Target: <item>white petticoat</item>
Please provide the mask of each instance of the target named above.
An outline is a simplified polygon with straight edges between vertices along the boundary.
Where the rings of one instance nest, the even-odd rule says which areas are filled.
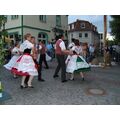
[[[74,73],[72,72],[79,70],[84,71],[88,71],[89,68],[90,70],[90,67],[88,63],[86,62],[82,56],[73,55],[71,56],[69,55],[66,60],[66,72],[70,73]],[[79,62],[77,62],[77,59],[78,57],[82,60]]]
[[[32,57],[29,55],[25,55],[21,56],[19,59],[18,57],[17,64],[15,64],[14,68],[17,69],[17,73],[22,72],[23,73],[27,73],[32,76],[37,76],[38,74],[37,67],[36,69],[35,64]]]
[[[15,65],[17,61],[17,59],[21,56],[14,55],[8,63],[4,65],[5,68],[9,70],[11,70],[14,65],[15,67]]]

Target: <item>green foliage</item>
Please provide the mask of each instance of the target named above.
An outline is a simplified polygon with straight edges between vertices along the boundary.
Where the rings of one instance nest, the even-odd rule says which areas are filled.
[[[110,21],[110,26],[112,34],[113,35],[115,36],[115,40],[118,44],[120,41],[120,15],[111,15],[112,19],[112,21]]]
[[[7,19],[5,15],[0,15],[0,29],[7,21]]]
[[[0,80],[0,93],[2,93],[4,88],[3,87],[3,86]]]
[[[4,40],[0,39],[0,66],[4,64],[5,60],[6,49],[4,47],[3,41]]]
[[[5,38],[7,35],[7,31],[5,29],[5,24],[7,19],[6,18],[4,15],[0,15],[0,66],[3,65],[4,61],[5,63],[5,56],[6,52],[4,51],[6,51],[4,47],[5,43]]]

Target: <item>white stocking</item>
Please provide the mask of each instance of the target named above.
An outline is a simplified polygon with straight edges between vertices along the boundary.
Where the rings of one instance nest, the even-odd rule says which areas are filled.
[[[81,77],[84,78],[84,76],[83,72],[80,72]]]
[[[24,82],[26,78],[26,76],[23,76],[22,79],[21,84],[23,87],[24,85],[25,87]]]
[[[74,79],[74,73],[72,73],[70,78],[71,80]]]
[[[35,76],[31,76],[29,77],[28,86],[33,86],[31,84],[34,77]]]

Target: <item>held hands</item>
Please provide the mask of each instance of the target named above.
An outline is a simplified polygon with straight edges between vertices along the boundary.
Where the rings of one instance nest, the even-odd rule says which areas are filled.
[[[73,51],[69,51],[69,55],[73,56],[71,55],[73,55]]]

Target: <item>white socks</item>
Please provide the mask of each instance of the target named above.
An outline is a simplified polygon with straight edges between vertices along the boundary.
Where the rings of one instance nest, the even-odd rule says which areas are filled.
[[[28,85],[29,87],[32,86],[31,84],[34,77],[35,76],[30,76],[29,78]]]
[[[31,84],[34,77],[32,76],[30,76],[28,81],[28,85],[29,87],[32,86]],[[23,76],[22,79],[21,84],[24,88],[25,86],[25,82],[24,84],[26,77],[27,76]]]
[[[74,78],[74,73],[72,73],[70,79],[71,80],[75,79]]]
[[[26,76],[23,76],[22,79],[21,84],[24,88],[25,86],[24,81],[25,83]]]

